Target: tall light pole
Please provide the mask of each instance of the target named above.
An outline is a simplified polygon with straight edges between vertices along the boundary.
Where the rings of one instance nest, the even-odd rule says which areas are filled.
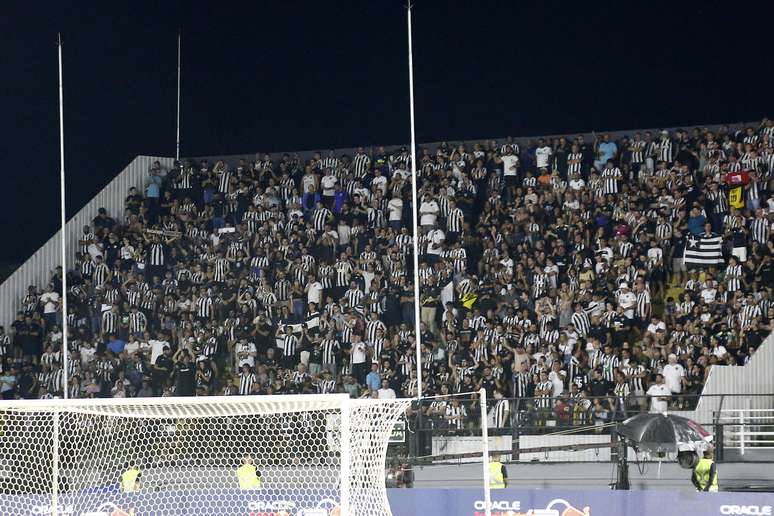
[[[408,63],[409,85],[410,117],[410,130],[411,140],[410,144],[412,188],[412,219],[414,243],[413,250],[413,266],[415,335],[416,351],[417,387],[416,395],[418,399],[422,397],[422,355],[420,321],[420,288],[419,265],[419,241],[418,206],[416,156],[415,116],[414,108],[413,48],[412,41],[412,17],[411,12],[412,6],[410,2],[407,7],[408,41]]]
[[[62,359],[63,371],[63,395],[66,400],[69,395],[69,362],[68,339],[67,284],[66,228],[65,195],[65,167],[64,144],[63,101],[63,75],[61,34],[58,34],[58,91],[59,97],[60,169],[60,197],[61,225],[60,232],[62,279],[62,296],[61,300],[62,312],[62,346],[60,351]]]

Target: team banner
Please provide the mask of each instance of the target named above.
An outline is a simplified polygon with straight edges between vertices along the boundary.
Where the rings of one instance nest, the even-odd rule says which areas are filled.
[[[660,516],[705,516],[726,515],[749,516],[773,516],[774,497],[769,493],[703,493],[670,491],[546,490],[500,489],[491,491],[491,516],[638,516],[656,514]],[[56,513],[61,516],[178,516],[223,514],[250,516],[338,516],[337,501],[327,498],[315,497],[302,490],[288,491],[270,489],[265,492],[258,491],[220,490],[211,493],[195,492],[153,492],[137,494],[93,493],[86,497],[79,495],[77,503],[68,502],[69,494],[60,496]],[[483,489],[469,488],[451,489],[437,488],[416,488],[412,489],[387,489],[393,516],[484,516],[486,512]],[[39,495],[0,495],[0,514],[11,514],[2,508],[26,506],[28,511],[13,514],[53,515],[50,497]]]
[[[724,260],[722,250],[723,240],[723,236],[717,236],[701,237],[689,236],[686,242],[684,257],[685,266],[689,268],[698,268],[724,264]]]
[[[728,197],[730,206],[741,209],[745,207],[744,194],[744,187],[742,186],[732,187],[728,192]]]

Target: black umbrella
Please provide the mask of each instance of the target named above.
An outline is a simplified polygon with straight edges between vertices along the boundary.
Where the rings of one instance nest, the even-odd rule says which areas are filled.
[[[622,423],[618,429],[618,433],[629,440],[635,446],[642,451],[660,453],[677,452],[680,444],[690,444],[704,441],[710,434],[696,422],[680,416],[657,413],[647,413],[633,416]]]

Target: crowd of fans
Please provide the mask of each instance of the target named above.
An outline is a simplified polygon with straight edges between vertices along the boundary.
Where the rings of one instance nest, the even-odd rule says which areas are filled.
[[[572,420],[578,398],[587,398],[590,417],[609,418],[642,404],[637,397],[650,393],[654,405],[687,403],[673,394],[699,393],[712,365],[744,365],[771,330],[774,123],[766,119],[757,127],[702,129],[636,133],[614,140],[605,135],[498,141],[419,148],[417,158],[420,298],[423,394],[472,393],[483,386],[493,398],[536,398],[525,406],[543,419]],[[390,151],[380,147],[346,156],[331,151],[302,161],[297,155],[256,155],[254,162],[183,162],[166,171],[157,163],[150,169],[144,191],[129,190],[124,213],[99,212],[77,241],[79,262],[68,268],[69,385],[63,386],[61,311],[62,270],[55,270],[46,288],[30,287],[12,328],[0,337],[3,366],[0,389],[4,398],[61,396],[90,397],[348,392],[352,396],[397,397],[416,395],[410,153],[404,147]],[[723,264],[692,270],[683,261],[685,248],[703,237],[723,236]],[[464,404],[441,399],[425,407],[426,414],[440,425],[459,429],[465,424]],[[493,409],[495,419],[506,425],[508,408]]]

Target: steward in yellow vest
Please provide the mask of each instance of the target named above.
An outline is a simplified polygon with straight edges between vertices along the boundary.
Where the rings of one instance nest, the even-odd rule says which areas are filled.
[[[132,465],[127,467],[126,471],[121,476],[120,486],[123,493],[130,493],[139,492],[141,483],[140,480],[141,474],[140,470],[136,466]]]
[[[502,489],[507,487],[507,472],[505,466],[500,461],[500,456],[494,456],[492,461],[489,464],[489,485],[490,489]]]
[[[261,474],[253,463],[252,457],[248,454],[246,454],[243,459],[243,463],[237,470],[237,475],[240,489],[245,490],[256,490],[262,488],[262,481]]]
[[[699,460],[693,471],[692,482],[698,491],[709,492],[718,492],[718,482],[717,469],[713,459],[714,449],[710,446],[704,451],[703,458]]]

